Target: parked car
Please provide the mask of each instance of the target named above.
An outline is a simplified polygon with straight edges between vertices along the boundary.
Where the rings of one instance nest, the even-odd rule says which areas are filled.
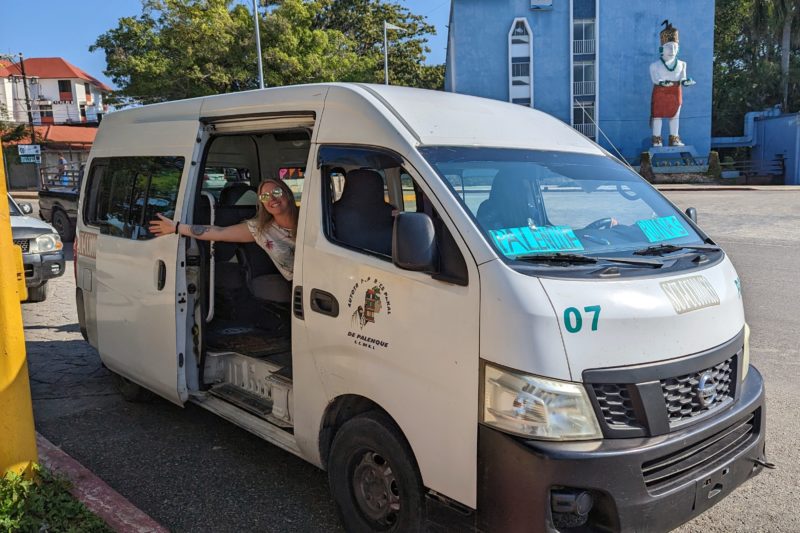
[[[51,279],[63,275],[65,267],[65,258],[61,238],[55,228],[46,222],[38,220],[30,216],[32,209],[29,203],[22,202],[18,204],[8,195],[9,210],[11,217],[12,238],[14,243],[22,248],[26,285],[28,289],[28,297],[27,302],[40,302],[46,300],[47,294],[47,282]]]
[[[63,242],[71,242],[74,237],[76,224],[78,200],[81,180],[85,166],[81,165],[79,170],[68,171],[68,175],[58,176],[43,173],[39,193],[39,215],[41,219],[51,224],[59,234]],[[61,179],[65,176],[69,179]]]

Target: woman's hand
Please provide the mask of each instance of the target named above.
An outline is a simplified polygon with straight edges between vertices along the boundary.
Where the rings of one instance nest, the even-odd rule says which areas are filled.
[[[176,223],[159,213],[155,214],[159,219],[151,220],[149,224],[149,231],[156,236],[161,236],[175,233]]]

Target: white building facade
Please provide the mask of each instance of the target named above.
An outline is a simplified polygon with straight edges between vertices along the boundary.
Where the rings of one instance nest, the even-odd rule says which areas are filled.
[[[28,94],[33,121],[35,125],[98,123],[108,108],[103,97],[111,92],[110,88],[95,78],[61,58],[31,58],[24,60],[25,78],[27,82]],[[0,110],[7,121],[28,123],[25,87],[19,62],[0,68]]]

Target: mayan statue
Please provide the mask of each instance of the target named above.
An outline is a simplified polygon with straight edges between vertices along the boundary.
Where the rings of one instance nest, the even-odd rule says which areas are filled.
[[[682,103],[682,87],[696,84],[693,80],[687,77],[687,66],[685,62],[678,59],[679,49],[679,31],[666,19],[662,24],[666,28],[660,32],[660,59],[650,65],[650,73],[653,85],[651,108],[652,144],[655,147],[663,146],[662,133],[662,123],[664,118],[669,119],[669,146],[684,146],[679,135],[679,116]]]

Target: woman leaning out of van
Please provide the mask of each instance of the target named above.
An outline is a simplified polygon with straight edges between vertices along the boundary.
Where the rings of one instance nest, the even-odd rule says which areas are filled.
[[[200,225],[184,225],[157,214],[158,219],[150,221],[149,231],[157,236],[177,233],[184,236],[190,236],[200,240],[231,242],[255,242],[266,251],[284,278],[292,281],[296,233],[299,213],[291,189],[283,181],[268,179],[260,184],[258,191],[260,200],[255,218],[227,227]]]

